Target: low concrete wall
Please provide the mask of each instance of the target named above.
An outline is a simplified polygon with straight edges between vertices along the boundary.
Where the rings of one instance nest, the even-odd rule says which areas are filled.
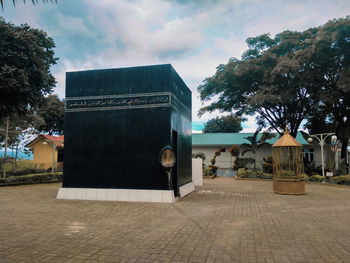
[[[203,184],[203,176],[202,163],[202,159],[200,158],[196,158],[198,159],[192,159],[192,180],[194,185],[197,186],[202,186]]]

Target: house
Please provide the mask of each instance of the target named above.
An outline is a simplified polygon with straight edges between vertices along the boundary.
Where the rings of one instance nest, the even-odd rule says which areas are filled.
[[[63,135],[59,136],[45,135],[40,135],[25,146],[31,148],[34,158],[34,164],[36,169],[49,169],[53,167],[56,170],[61,170],[63,167],[63,155],[64,137]]]
[[[250,144],[245,138],[254,134],[252,133],[199,133],[197,134],[192,134],[192,153],[197,153],[202,152],[205,156],[204,165],[210,165],[210,161],[214,156],[215,152],[222,148],[226,152],[221,152],[220,156],[216,157],[216,165],[220,168],[232,168],[234,162],[237,157],[232,156],[229,150],[232,146],[237,146],[240,150],[239,158],[254,158],[256,161],[256,168],[262,168],[263,158],[265,158],[272,155],[272,147],[267,145],[263,146],[257,150],[255,156],[252,152],[248,152],[242,157],[241,152],[248,148],[240,147],[243,143]],[[306,141],[299,131],[296,138],[303,146],[303,151],[305,163],[314,163],[316,166],[321,165],[321,153],[319,145],[311,145]],[[266,141],[271,144],[271,145],[276,142],[279,137],[276,133],[276,137]]]

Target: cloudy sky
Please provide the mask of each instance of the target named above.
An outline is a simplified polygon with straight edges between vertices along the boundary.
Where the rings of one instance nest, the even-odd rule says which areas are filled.
[[[203,122],[218,115],[218,113],[207,114],[199,118],[197,113],[202,104],[198,97],[197,88],[205,78],[211,76],[219,64],[225,64],[231,56],[239,58],[246,48],[245,39],[265,33],[275,34],[287,30],[295,30],[300,31],[326,23],[330,19],[342,17],[350,14],[350,0],[128,0],[58,0],[57,4],[39,4],[35,6],[29,3],[25,5],[19,0],[15,9],[11,0],[5,0],[4,10],[0,12],[0,16],[16,24],[27,23],[31,26],[46,31],[56,44],[55,52],[60,61],[52,69],[57,81],[55,92],[61,97],[65,97],[65,72],[70,71],[170,63],[180,75],[192,91],[193,101],[193,130],[201,130]],[[244,125],[244,131],[254,130],[255,124],[253,116]]]

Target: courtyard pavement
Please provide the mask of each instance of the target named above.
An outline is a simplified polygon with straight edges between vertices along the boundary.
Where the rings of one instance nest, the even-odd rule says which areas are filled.
[[[272,194],[272,181],[255,181],[235,180],[231,178],[217,178],[213,180],[205,180],[204,186],[197,188],[195,192],[173,204],[112,202],[55,200],[60,184],[32,185],[0,188],[0,262],[168,262],[274,262],[278,263],[291,262],[313,262],[317,263],[350,262],[350,187],[333,186],[318,184],[308,184],[305,196],[289,196]]]

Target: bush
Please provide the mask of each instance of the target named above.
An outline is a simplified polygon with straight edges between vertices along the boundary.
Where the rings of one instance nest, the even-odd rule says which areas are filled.
[[[272,179],[273,178],[273,174],[267,173],[262,173],[262,175],[260,175],[260,178],[263,179]]]
[[[309,176],[307,174],[303,173],[304,174],[299,174],[298,173],[297,178],[304,181],[309,181]]]
[[[286,170],[288,171],[282,171],[278,174],[275,175],[276,178],[285,179],[297,179],[297,177],[294,172],[295,171],[290,171]]]
[[[244,178],[246,169],[244,168],[239,168],[237,171],[237,177]]]
[[[350,185],[350,175],[340,175],[342,176],[337,176],[333,177],[330,179],[332,183],[340,184],[349,185]]]
[[[205,154],[201,152],[196,152],[198,153],[193,153],[192,156],[192,158],[197,159],[197,158],[201,158],[203,161],[206,160]]]
[[[314,175],[313,175],[309,177],[309,181],[314,182],[322,182],[324,180],[324,176],[323,176],[316,174]]]
[[[62,172],[57,172],[53,174],[52,173],[38,174],[32,174],[21,176],[12,176],[5,178],[1,178],[0,181],[0,186],[20,185],[27,184],[47,183],[54,182],[58,182],[62,181]]]
[[[218,168],[217,166],[213,165],[209,165],[209,168],[212,170],[213,174],[216,174],[216,172]]]
[[[263,172],[267,173],[272,174],[273,170],[273,161],[272,156],[268,156],[265,158],[263,158],[264,163],[263,164]]]
[[[237,157],[235,161],[234,160],[233,168],[234,170],[238,170],[240,168],[248,168],[246,167],[255,163],[255,159],[253,158],[243,158]]]
[[[237,177],[242,178],[255,178],[268,179],[272,179],[272,174],[263,173],[262,171],[258,170],[250,170],[243,168],[239,168],[237,172]]]
[[[208,168],[203,169],[203,175],[206,176],[212,176],[213,174],[213,172],[211,168],[210,167],[206,167]]]

